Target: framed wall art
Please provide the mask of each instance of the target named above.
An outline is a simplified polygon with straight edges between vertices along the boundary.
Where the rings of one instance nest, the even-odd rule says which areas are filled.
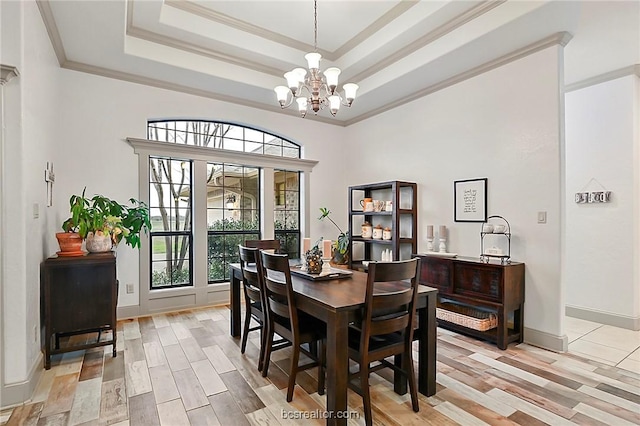
[[[486,222],[487,218],[487,178],[471,179],[454,181],[454,222]]]

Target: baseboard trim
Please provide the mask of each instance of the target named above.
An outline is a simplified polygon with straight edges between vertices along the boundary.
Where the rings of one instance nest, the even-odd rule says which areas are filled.
[[[640,330],[640,317],[630,317],[628,316],[581,307],[565,305],[565,314],[568,316],[594,322],[617,327],[636,331]]]
[[[524,327],[524,342],[528,344],[555,352],[567,352],[568,348],[568,338],[566,335],[558,336],[546,332]]]
[[[116,315],[118,320],[128,319],[133,318],[140,316],[140,305],[131,305],[127,306],[117,307]]]
[[[0,403],[0,409],[10,408],[14,406],[23,404],[31,399],[34,393],[43,371],[43,354],[39,352],[39,355],[31,368],[27,380],[21,382],[13,383],[6,385],[2,385],[0,392],[2,396]]]

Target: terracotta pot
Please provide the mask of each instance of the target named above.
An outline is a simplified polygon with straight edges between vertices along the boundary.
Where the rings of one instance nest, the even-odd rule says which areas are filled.
[[[80,256],[84,254],[82,250],[82,244],[83,240],[78,233],[65,232],[55,233],[60,247],[60,252],[57,253],[60,255],[75,255]]]
[[[112,241],[110,235],[99,234],[97,235],[91,232],[87,234],[86,243],[86,248],[89,252],[94,253],[98,253],[110,251],[112,247]]]

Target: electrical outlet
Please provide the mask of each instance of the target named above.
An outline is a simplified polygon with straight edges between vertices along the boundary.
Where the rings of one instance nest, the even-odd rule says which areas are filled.
[[[545,211],[541,211],[537,213],[537,221],[539,224],[543,224],[547,222],[547,212]]]
[[[38,335],[37,325],[34,325],[33,328],[33,341],[37,343]]]
[[[134,285],[130,283],[128,284],[126,284],[126,293],[129,294],[133,294],[134,292]]]
[[[38,203],[34,203],[32,209],[33,207],[33,217],[34,219],[38,219],[39,217],[39,205]]]

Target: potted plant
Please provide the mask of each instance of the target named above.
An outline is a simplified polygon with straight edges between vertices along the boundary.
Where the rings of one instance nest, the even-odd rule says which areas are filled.
[[[62,227],[65,232],[56,234],[58,240],[69,238],[79,241],[78,245],[69,252],[63,248],[63,243],[60,243],[62,253],[68,253],[65,255],[82,255],[80,248],[82,240],[86,240],[86,248],[91,252],[99,252],[111,250],[112,245],[116,245],[124,238],[126,243],[134,248],[140,247],[140,232],[144,230],[145,234],[151,227],[149,210],[146,204],[132,198],[130,200],[131,206],[122,204],[101,195],[96,195],[91,198],[85,196],[86,187],[81,195],[72,195],[70,199],[70,207],[71,217],[64,221]]]
[[[338,229],[339,233],[337,239],[333,243],[332,263],[343,265],[348,263],[349,259],[349,233],[344,233],[341,229],[330,217],[331,212],[328,208],[320,207],[321,215],[317,220],[322,220],[327,219]]]

